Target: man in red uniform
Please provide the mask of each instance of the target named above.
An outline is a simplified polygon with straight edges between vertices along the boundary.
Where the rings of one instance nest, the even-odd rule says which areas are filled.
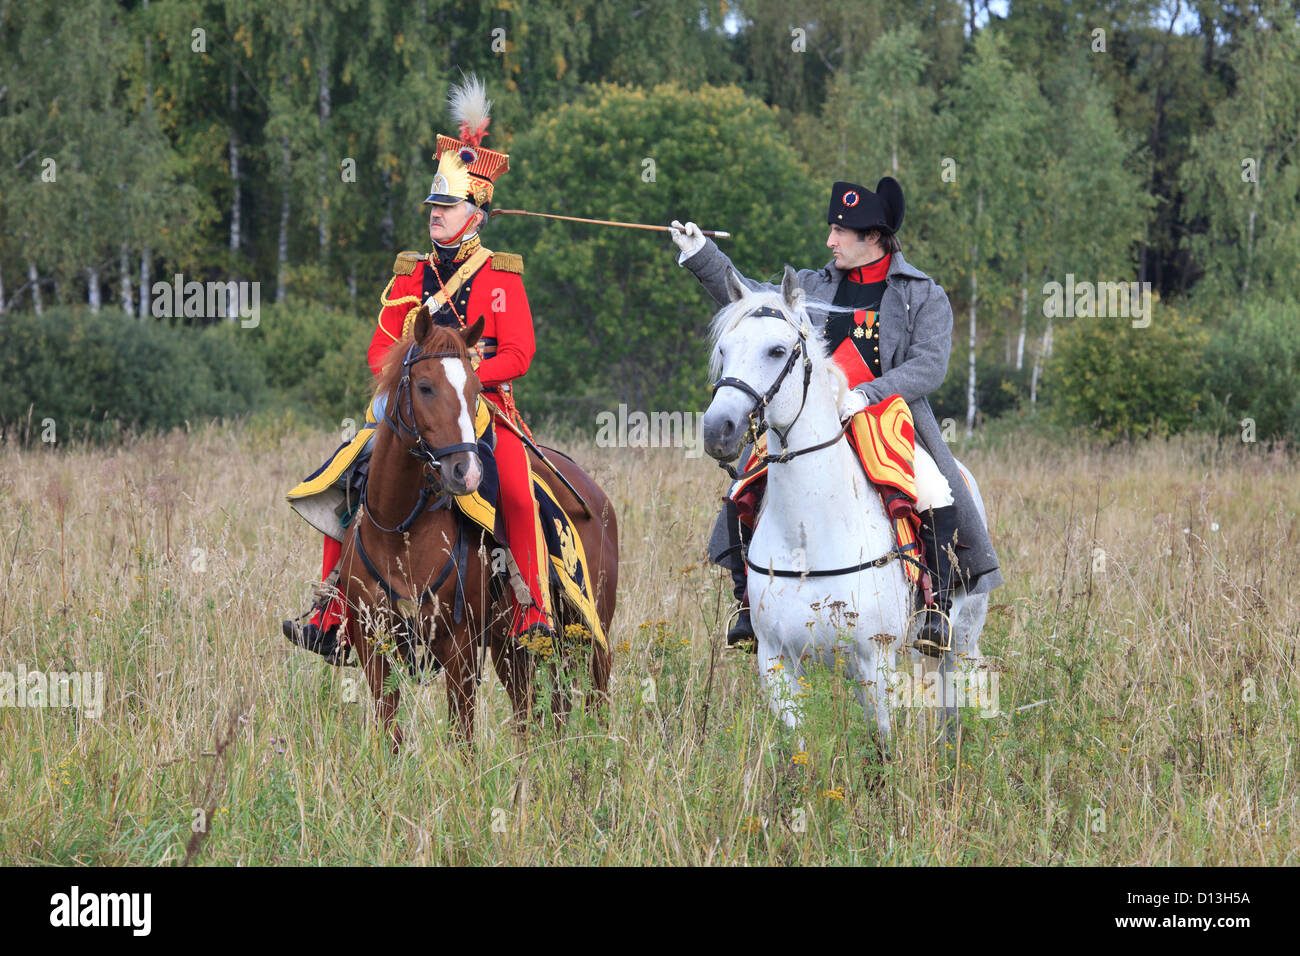
[[[409,333],[421,304],[429,304],[435,323],[462,328],[482,317],[485,329],[474,349],[474,364],[485,397],[506,418],[522,428],[509,384],[527,372],[535,351],[533,323],[522,279],[522,257],[483,248],[478,234],[488,217],[496,179],[510,168],[508,155],[481,146],[489,123],[489,104],[481,84],[472,75],[463,86],[451,88],[452,115],[459,123],[459,137],[440,135],[437,143],[439,164],[426,205],[430,206],[429,233],[434,248],[428,255],[405,251],[397,256],[393,276],[381,296],[382,311],[366,359],[376,377]],[[516,600],[511,632],[519,639],[536,630],[555,637],[545,609],[548,576],[542,562],[544,547],[539,539],[531,478],[525,446],[513,431],[498,422],[495,431],[501,517],[509,547],[530,594],[528,605]],[[318,608],[307,625],[284,621],[283,631],[291,641],[339,662],[338,629],[342,616],[341,599],[336,596]],[[326,535],[321,576],[328,581],[339,561],[342,543]],[[372,407],[375,420],[383,422],[386,396],[377,395]]]

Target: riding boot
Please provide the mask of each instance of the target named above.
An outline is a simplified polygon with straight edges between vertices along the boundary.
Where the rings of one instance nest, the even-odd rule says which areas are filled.
[[[342,544],[327,535],[324,540],[322,584],[318,591],[319,597],[304,617],[311,616],[307,624],[300,624],[301,619],[282,621],[282,634],[294,644],[322,655],[328,663],[337,666],[347,665],[350,647],[339,643],[339,630],[342,619],[342,600],[337,594],[338,566]]]
[[[546,546],[538,517],[527,453],[520,439],[507,429],[498,429],[496,451],[499,485],[499,510],[510,549],[527,593],[516,593],[510,628],[511,638],[525,648],[546,654],[557,638],[556,622],[547,609],[549,580],[546,559]]]
[[[322,655],[328,663],[342,667],[348,649],[345,645],[341,650],[338,643],[338,625],[323,631],[318,624],[311,622],[301,624],[293,620],[283,620],[282,625],[282,634],[293,643],[306,649]],[[312,611],[320,610],[314,607]]]
[[[957,510],[956,505],[932,509],[922,513],[920,535],[932,584],[934,603],[922,610],[921,625],[913,646],[921,653],[938,658],[951,647],[952,626],[950,617],[953,591],[958,584],[960,571],[956,559],[957,527]]]
[[[747,595],[747,571],[745,560],[749,541],[752,537],[752,530],[739,521],[739,512],[734,502],[728,499],[725,504],[727,525],[732,537],[732,547],[725,552],[723,558],[733,578],[733,594],[738,603],[737,619],[726,635],[727,647],[757,653],[756,635],[753,629]]]

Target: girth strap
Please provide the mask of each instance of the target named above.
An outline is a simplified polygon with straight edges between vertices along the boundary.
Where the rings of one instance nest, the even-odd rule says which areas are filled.
[[[880,568],[895,560],[907,561],[925,572],[925,566],[915,558],[904,552],[915,549],[915,543],[906,546],[895,545],[882,556],[853,566],[834,569],[815,569],[801,570],[767,568],[754,564],[746,554],[745,562],[748,567],[757,572],[783,578],[826,577],[853,573],[872,568]]]

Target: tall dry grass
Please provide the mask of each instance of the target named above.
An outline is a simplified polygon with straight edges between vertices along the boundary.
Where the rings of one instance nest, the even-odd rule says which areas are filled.
[[[981,480],[1006,576],[981,643],[998,668],[999,718],[967,712],[955,747],[939,742],[925,710],[900,711],[892,761],[879,764],[865,720],[841,674],[810,675],[801,741],[781,730],[759,692],[755,658],[721,651],[721,626],[730,608],[729,581],[703,562],[703,546],[725,481],[716,467],[673,450],[600,449],[581,441],[558,442],[590,468],[618,508],[622,554],[612,702],[607,726],[579,712],[562,731],[512,737],[505,694],[493,677],[483,685],[477,748],[466,760],[451,744],[442,685],[405,687],[401,716],[410,746],[393,758],[373,723],[369,695],[355,670],[333,670],[279,637],[279,620],[305,606],[319,564],[319,539],[285,507],[282,495],[336,440],[266,419],[256,425],[137,440],[115,449],[0,451],[0,671],[102,671],[106,681],[104,713],[95,720],[76,709],[0,707],[0,862],[166,865],[170,863],[869,864],[1282,864],[1296,861],[1297,579],[1298,486],[1294,461],[1256,446],[1223,449],[1193,440],[1110,450],[1053,445],[1033,439],[957,449]]]

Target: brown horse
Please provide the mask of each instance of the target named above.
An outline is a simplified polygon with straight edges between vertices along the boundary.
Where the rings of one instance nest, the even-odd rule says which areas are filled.
[[[509,596],[494,605],[492,577],[494,539],[459,514],[446,496],[473,493],[483,475],[472,426],[481,388],[468,352],[482,332],[483,320],[461,331],[435,325],[423,306],[414,322],[412,339],[396,344],[377,390],[387,395],[386,413],[376,432],[365,495],[344,542],[339,584],[348,608],[346,628],[375,699],[377,717],[398,750],[403,736],[396,718],[401,691],[388,679],[391,666],[430,655],[445,669],[449,707],[462,743],[472,743],[482,652],[491,647],[494,666],[511,699],[517,731],[522,731],[532,710],[534,659],[509,636]],[[556,453],[548,456],[590,507],[590,514],[534,455],[533,472],[547,481],[579,534],[589,562],[598,617],[607,636],[614,611],[618,564],[617,526],[612,506],[600,487],[572,461]],[[553,712],[562,719],[568,712],[569,694],[562,684],[573,651],[563,632],[572,620],[558,595],[552,595],[561,652],[548,660],[556,676]],[[611,652],[592,639],[590,706],[601,707],[608,696]]]

